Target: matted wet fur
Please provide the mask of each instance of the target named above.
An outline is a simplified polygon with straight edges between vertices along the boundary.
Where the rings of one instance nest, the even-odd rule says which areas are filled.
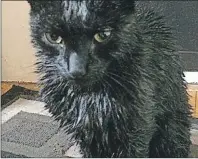
[[[124,0],[108,1],[104,0],[68,1],[39,1],[29,0],[31,7],[30,13],[31,19],[32,42],[37,49],[37,69],[40,76],[39,82],[41,87],[40,94],[44,102],[46,102],[46,108],[61,122],[61,126],[65,128],[66,132],[74,134],[72,136],[79,144],[84,157],[188,157],[190,143],[190,113],[186,88],[183,78],[183,71],[180,65],[180,60],[179,56],[176,52],[172,35],[171,30],[165,23],[164,18],[151,10],[144,8],[134,8],[136,4],[131,0]]]

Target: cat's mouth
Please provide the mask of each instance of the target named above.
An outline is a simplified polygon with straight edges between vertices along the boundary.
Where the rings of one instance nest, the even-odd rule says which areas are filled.
[[[91,89],[98,88],[102,85],[103,85],[103,79],[105,78],[107,69],[109,64],[108,62],[102,62],[104,63],[100,63],[100,65],[97,63],[90,65],[92,64],[87,65],[86,70],[85,67],[78,67],[78,69],[74,67],[75,69],[72,70],[72,69],[67,73],[67,77],[66,77],[68,82],[74,86],[77,86],[79,88],[87,88]]]
[[[77,78],[72,78],[68,79],[69,83],[72,83],[73,85],[86,86],[87,85],[88,86],[93,84],[99,81],[97,80],[99,79],[87,76],[82,76],[84,77],[78,77],[80,78],[75,77]]]
[[[103,75],[99,73],[95,74],[85,74],[84,76],[72,78],[67,79],[69,83],[70,84],[79,88],[84,89],[88,88],[89,89],[93,89],[97,87],[97,88],[101,85],[102,81],[102,79]]]

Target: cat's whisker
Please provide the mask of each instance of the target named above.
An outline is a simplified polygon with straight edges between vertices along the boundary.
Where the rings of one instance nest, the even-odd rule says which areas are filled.
[[[106,81],[106,83],[110,88],[110,89],[114,91],[113,93],[118,96],[119,96],[119,93],[117,93],[121,90],[114,88],[116,87],[112,87],[112,86],[109,82],[108,80],[104,80],[105,83]],[[107,74],[104,75],[109,76]],[[108,71],[108,73],[109,73],[109,72]]]
[[[133,73],[132,75],[131,73],[122,71],[122,74],[125,75],[132,77],[133,77]],[[114,73],[115,74],[114,72],[116,71],[114,70],[109,70],[108,74],[109,73]],[[117,75],[118,74],[116,74],[116,75]]]
[[[122,77],[122,76],[115,74],[111,72],[107,72],[113,76],[117,77],[125,82],[129,83],[127,84],[133,84],[131,85],[135,84],[130,81],[128,80],[130,79],[125,78],[123,78],[127,76]]]
[[[110,88],[110,89],[114,90],[112,86],[111,86],[109,82],[104,79],[103,78],[103,83],[104,81],[103,86],[105,82],[105,84],[107,84]],[[104,88],[106,88],[105,85]]]
[[[124,85],[118,81],[118,80],[111,76],[107,75],[108,77],[118,84],[127,91],[128,94],[129,92],[130,96],[132,92]]]

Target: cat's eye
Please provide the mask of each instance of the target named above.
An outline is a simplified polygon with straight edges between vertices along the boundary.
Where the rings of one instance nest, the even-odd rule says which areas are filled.
[[[50,33],[45,33],[45,37],[47,40],[49,42],[53,44],[61,44],[63,41],[62,37],[56,34]]]
[[[95,34],[94,37],[94,38],[97,42],[102,43],[109,39],[111,35],[111,30],[109,29],[107,29],[103,31]]]

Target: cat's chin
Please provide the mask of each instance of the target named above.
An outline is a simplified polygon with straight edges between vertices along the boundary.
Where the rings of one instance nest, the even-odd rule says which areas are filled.
[[[91,92],[89,91],[93,92],[101,90],[102,85],[102,81],[98,80],[94,80],[80,79],[81,78],[78,79],[68,80],[69,85],[72,85],[75,89],[85,92]]]

